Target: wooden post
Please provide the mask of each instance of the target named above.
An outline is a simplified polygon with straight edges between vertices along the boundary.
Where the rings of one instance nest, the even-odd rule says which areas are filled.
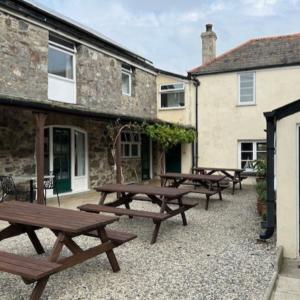
[[[121,169],[122,165],[121,154],[121,132],[118,131],[120,130],[119,128],[117,132],[116,149],[115,155],[116,159],[116,183],[122,183],[122,178]]]
[[[44,129],[45,123],[47,116],[47,114],[38,112],[39,113],[34,113],[36,124],[36,158],[37,180],[37,203],[40,204],[45,204],[44,199]]]

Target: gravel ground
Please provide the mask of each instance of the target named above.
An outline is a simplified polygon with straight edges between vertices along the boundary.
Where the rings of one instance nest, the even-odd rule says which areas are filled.
[[[273,272],[273,263],[275,256],[275,244],[273,239],[267,243],[262,244],[256,242],[260,229],[260,219],[255,212],[256,198],[255,191],[250,187],[245,187],[242,191],[238,190],[233,197],[229,190],[224,192],[224,201],[211,199],[209,211],[204,210],[204,199],[200,200],[200,204],[186,213],[189,226],[183,227],[179,216],[168,220],[162,224],[157,243],[153,245],[149,244],[153,228],[153,221],[142,219],[129,219],[124,217],[111,227],[138,234],[138,238],[114,250],[122,270],[116,274],[112,272],[105,255],[101,255],[80,265],[51,276],[43,295],[43,299],[55,300],[62,299],[163,299],[261,299]],[[0,272],[1,287],[0,292],[0,299],[27,299],[32,289],[32,285],[26,286],[19,277]],[[24,255],[36,255],[27,237],[24,235],[1,242],[0,249]],[[48,252],[55,239],[49,230],[41,230],[37,233]],[[90,246],[96,244],[95,238],[81,237],[76,239],[81,246]],[[142,202],[131,206],[137,208],[155,207],[149,203]],[[68,254],[67,249],[63,254]]]

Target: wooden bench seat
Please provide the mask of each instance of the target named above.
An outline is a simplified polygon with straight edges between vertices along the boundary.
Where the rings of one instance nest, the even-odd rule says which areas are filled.
[[[108,206],[104,205],[88,204],[84,204],[86,205],[79,206],[78,209],[88,212],[98,212],[96,213],[103,212],[112,213],[119,216],[124,215],[126,215],[132,217],[139,217],[150,218],[154,220],[155,221],[162,221],[170,217],[169,216],[168,214],[152,212],[140,210],[136,210],[123,208]]]
[[[138,236],[137,235],[125,232],[118,231],[114,230],[110,230],[106,229],[107,237],[117,246],[121,245],[134,239]],[[94,237],[98,237],[98,235],[97,231],[92,231],[85,234],[88,236]]]
[[[47,261],[46,259],[41,259],[29,257],[22,256],[6,252],[0,251],[0,271],[9,273],[23,277],[25,279],[30,280],[37,281],[41,279],[58,271],[61,265],[57,263]]]

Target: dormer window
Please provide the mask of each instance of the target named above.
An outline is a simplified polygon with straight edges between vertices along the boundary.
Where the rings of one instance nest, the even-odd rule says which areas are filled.
[[[132,88],[131,89],[132,81],[132,67],[128,65],[124,64],[122,64],[122,94],[127,96],[131,96],[131,92]]]
[[[76,91],[75,68],[75,55],[76,49],[74,43],[71,42],[50,34],[49,40],[48,51],[48,99],[53,100],[70,103],[76,103]]]

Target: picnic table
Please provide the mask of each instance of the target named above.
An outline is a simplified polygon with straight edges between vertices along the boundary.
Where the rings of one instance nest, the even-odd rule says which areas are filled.
[[[194,201],[189,201],[189,199],[181,199],[188,192],[173,188],[161,187],[137,184],[107,184],[95,189],[102,194],[98,205],[92,204],[86,204],[78,207],[80,210],[97,213],[103,212],[110,213],[117,215],[126,215],[131,218],[136,217],[140,217],[149,218],[153,220],[155,227],[152,235],[151,244],[156,242],[160,226],[162,222],[176,215],[181,214],[183,225],[187,226],[185,211],[197,205],[198,203]],[[130,208],[130,203],[135,200],[138,201],[150,201],[160,207],[160,212],[155,212],[143,210],[134,210]],[[112,193],[116,193],[120,195],[115,201],[104,205],[107,195]],[[171,208],[170,204],[175,205],[175,208]],[[125,205],[125,208],[118,208],[122,205]]]
[[[194,189],[179,189],[181,190],[185,190],[191,193],[198,193],[206,195],[206,205],[205,207],[207,211],[209,205],[210,197],[218,193],[219,195],[219,199],[222,200],[222,189],[220,185],[220,181],[224,180],[225,176],[219,175],[190,174],[184,173],[166,173],[160,174],[161,180],[161,185],[166,186],[178,188],[182,185],[193,185]]]
[[[232,194],[234,194],[235,190],[235,184],[239,184],[241,190],[242,188],[242,180],[246,179],[247,177],[242,175],[242,174],[245,170],[244,169],[236,168],[223,168],[205,167],[193,167],[193,170],[197,173],[203,174],[212,175],[216,173],[222,173],[227,178],[232,181]]]
[[[119,219],[116,217],[91,214],[67,209],[48,207],[37,204],[33,204],[17,201],[0,203],[0,220],[9,222],[11,224],[0,232],[0,241],[12,237],[25,233],[27,234],[33,246],[38,254],[45,253],[44,249],[35,231],[42,228],[48,228],[54,233],[56,239],[50,254],[45,258],[26,257],[2,251],[0,251],[0,271],[7,272],[12,274],[21,276],[26,284],[37,282],[32,292],[30,299],[40,299],[50,275],[86,261],[86,260],[105,252],[113,271],[116,272],[120,270],[117,260],[113,251],[114,248],[123,243],[122,238],[117,237],[123,234],[119,232],[106,230],[106,225],[111,224]],[[95,231],[97,236],[101,242],[99,245],[83,250],[72,238],[82,235],[88,235]],[[67,257],[59,258],[64,245],[71,251],[71,255]],[[136,237],[135,235],[127,234],[127,241]]]

